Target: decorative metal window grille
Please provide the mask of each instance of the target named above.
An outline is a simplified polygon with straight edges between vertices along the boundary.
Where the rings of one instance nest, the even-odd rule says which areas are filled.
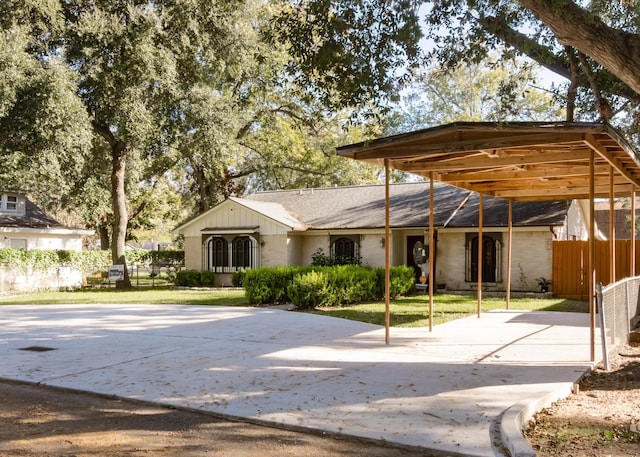
[[[482,239],[482,282],[502,282],[502,233],[484,233]],[[472,234],[467,234],[466,245],[466,281],[471,282],[478,282],[478,255],[479,239],[478,235]]]
[[[227,240],[221,237],[213,237],[208,240],[206,250],[206,256],[207,260],[206,267],[209,270],[216,272],[224,272],[226,267],[228,266],[228,244]]]
[[[332,240],[331,252],[334,262],[339,264],[344,263],[358,263],[359,255],[359,243],[352,237],[346,237],[337,237]]]
[[[222,235],[214,235],[207,239],[204,246],[205,268],[218,273],[232,273],[238,270],[254,268],[258,267],[258,243],[256,239],[247,235],[237,236],[230,241]]]
[[[242,268],[250,268],[254,265],[252,261],[253,255],[253,246],[252,239],[246,235],[241,237],[236,237],[232,243],[232,258],[233,260],[232,265],[235,269]]]

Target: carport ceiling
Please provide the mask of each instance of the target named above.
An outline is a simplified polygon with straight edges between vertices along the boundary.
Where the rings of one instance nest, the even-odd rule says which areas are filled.
[[[388,158],[390,167],[426,177],[432,173],[435,180],[495,197],[517,200],[556,200],[580,198],[589,198],[591,173],[590,156],[594,151],[594,197],[609,197],[612,188],[615,196],[629,196],[631,191],[640,188],[640,157],[624,138],[609,125],[596,123],[515,123],[456,123],[340,147],[337,151],[342,156],[382,165]]]

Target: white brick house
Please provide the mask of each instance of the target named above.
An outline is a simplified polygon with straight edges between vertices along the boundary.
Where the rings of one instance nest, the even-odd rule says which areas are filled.
[[[324,254],[358,257],[364,265],[384,267],[385,190],[383,185],[358,186],[261,192],[242,198],[231,198],[175,229],[174,234],[185,236],[185,267],[191,269],[207,269],[215,271],[217,285],[229,285],[231,274],[237,269],[284,265],[309,265],[315,252],[320,248]],[[446,290],[473,290],[477,287],[478,197],[475,193],[440,183],[434,183],[434,226],[437,231],[435,252],[430,248],[430,260],[435,261],[435,285]],[[513,202],[512,290],[532,291],[537,289],[536,277],[550,278],[552,266],[552,242],[556,239],[584,239],[584,230],[573,229],[585,225],[568,219],[582,214],[571,201],[535,202]],[[413,265],[419,278],[421,269],[414,264],[413,249],[417,242],[428,244],[429,210],[429,182],[415,182],[390,185],[391,265]],[[508,204],[505,200],[484,197],[483,244],[483,287],[489,290],[504,291],[506,286]]]

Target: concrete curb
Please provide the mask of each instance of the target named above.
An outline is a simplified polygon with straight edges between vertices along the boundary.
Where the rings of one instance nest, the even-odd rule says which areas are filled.
[[[522,431],[526,426],[529,420],[539,411],[550,406],[555,402],[568,397],[572,392],[573,383],[567,383],[566,385],[540,398],[533,400],[520,402],[513,405],[506,410],[500,423],[500,433],[502,441],[512,457],[536,457],[537,453],[532,447],[523,435]]]

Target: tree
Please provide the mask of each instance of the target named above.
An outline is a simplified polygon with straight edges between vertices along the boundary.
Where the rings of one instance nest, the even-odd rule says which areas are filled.
[[[535,80],[532,66],[519,59],[509,61],[472,64],[460,63],[454,68],[434,68],[424,73],[411,88],[398,108],[394,109],[388,119],[389,123],[387,134],[400,133],[452,122],[469,121],[490,121],[494,122],[552,120],[562,118],[561,106],[549,93],[539,90],[532,84]]]
[[[0,35],[0,156],[4,162],[0,174],[0,185],[4,188],[18,188],[26,190],[44,206],[50,209],[70,195],[77,175],[84,165],[90,151],[91,133],[86,112],[82,103],[76,96],[78,88],[72,76],[72,72],[58,56],[49,56],[46,62],[38,63],[26,52],[30,42],[27,26],[16,26]]]
[[[252,19],[256,17],[254,1],[161,0],[157,1],[131,0],[66,1],[62,2],[5,0],[0,5],[0,20],[6,37],[16,33],[25,36],[20,51],[30,57],[24,66],[48,69],[55,63],[63,67],[69,86],[75,88],[75,98],[81,101],[94,136],[100,138],[110,153],[110,192],[113,217],[112,262],[126,265],[124,253],[128,219],[126,194],[127,164],[161,155],[169,149],[179,131],[176,127],[183,115],[181,103],[190,88],[213,79],[231,78],[243,61],[252,58],[252,47],[256,41]],[[130,287],[130,281],[125,268],[125,278],[117,287]]]
[[[635,109],[640,101],[640,91],[634,64],[640,56],[635,44],[638,40],[638,10],[635,2],[607,2],[600,0],[589,2],[588,8],[567,0],[550,1],[526,0],[518,1],[496,0],[446,0],[434,4],[428,16],[428,29],[436,45],[432,56],[450,65],[463,60],[478,62],[495,50],[502,51],[507,58],[516,53],[526,56],[569,81],[566,90],[567,120],[574,120],[574,106],[588,103],[591,111],[597,113],[592,117],[610,121],[617,111]]]
[[[417,63],[420,55],[419,43],[422,36],[419,21],[419,7],[424,2],[416,0],[373,1],[369,0],[334,1],[328,0],[285,0],[281,10],[272,23],[271,36],[274,41],[286,44],[291,59],[288,63],[288,71],[300,84],[314,92],[323,102],[325,106],[336,108],[348,106],[363,108],[369,103],[379,104],[392,93],[397,92],[410,76],[409,67]]]

